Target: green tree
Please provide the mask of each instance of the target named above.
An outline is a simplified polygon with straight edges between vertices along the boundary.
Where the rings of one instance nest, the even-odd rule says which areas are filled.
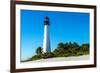
[[[54,57],[54,54],[51,52],[47,52],[49,53],[45,53],[41,56],[44,58],[50,58]]]
[[[62,43],[59,43],[57,48],[65,48],[65,47],[64,43],[60,42]]]
[[[68,49],[69,45],[69,43],[65,43],[65,49]]]
[[[79,46],[75,41],[73,44],[74,48],[79,48]]]
[[[73,43],[71,42],[67,43],[69,42],[63,43],[62,42],[58,44],[56,49],[52,52],[44,53],[43,52],[41,47],[38,47],[36,50],[36,55],[33,56],[26,61],[29,61],[34,60],[43,59],[44,57],[44,59],[48,58],[59,57],[64,57],[75,56],[79,56],[89,54],[89,44],[84,44],[80,45],[75,42]]]
[[[82,44],[81,48],[83,52],[84,51],[89,51],[89,44]]]
[[[40,47],[39,46],[36,50],[36,54],[38,55],[42,54],[42,48]]]

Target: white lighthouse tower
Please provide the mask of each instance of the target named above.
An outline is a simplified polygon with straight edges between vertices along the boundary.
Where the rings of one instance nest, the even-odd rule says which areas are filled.
[[[49,26],[50,26],[49,19],[49,17],[46,16],[44,20],[44,34],[43,47],[43,53],[51,52],[50,41]]]

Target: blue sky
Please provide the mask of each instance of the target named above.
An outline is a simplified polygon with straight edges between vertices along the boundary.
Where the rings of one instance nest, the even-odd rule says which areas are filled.
[[[89,34],[91,33],[89,33],[90,27],[89,29],[90,25],[89,26],[90,22],[90,17],[89,13],[85,13],[73,12],[59,12],[51,11],[53,12],[49,11],[43,11],[27,10],[21,10],[21,59],[23,60],[29,58],[33,55],[35,54],[35,52],[36,48],[40,46],[42,47],[43,46],[43,42],[44,26],[44,17],[47,16],[50,18],[50,33],[51,49],[54,50],[56,48],[58,43],[61,42],[76,42],[81,45],[83,43],[89,43],[89,36],[90,38]]]

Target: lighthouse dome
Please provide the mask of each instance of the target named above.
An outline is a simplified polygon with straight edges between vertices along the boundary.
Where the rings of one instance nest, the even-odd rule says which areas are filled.
[[[47,15],[44,20],[44,25],[49,25],[49,17]]]

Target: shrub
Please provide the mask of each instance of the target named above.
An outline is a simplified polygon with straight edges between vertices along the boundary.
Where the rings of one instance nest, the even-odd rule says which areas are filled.
[[[35,55],[30,59],[35,60],[37,60],[42,58],[41,55]]]
[[[79,56],[89,54],[89,44],[85,44],[79,45],[78,44],[74,42],[75,43],[68,42],[70,43],[59,43],[57,47],[53,52],[43,53],[43,49],[40,47],[39,46],[36,50],[36,55],[32,56],[33,57],[27,60],[28,61],[41,59],[45,58],[44,59],[48,58],[57,57],[64,57],[75,56]]]
[[[54,55],[51,51],[50,53],[44,53],[42,56],[42,58],[50,58],[54,57]]]

